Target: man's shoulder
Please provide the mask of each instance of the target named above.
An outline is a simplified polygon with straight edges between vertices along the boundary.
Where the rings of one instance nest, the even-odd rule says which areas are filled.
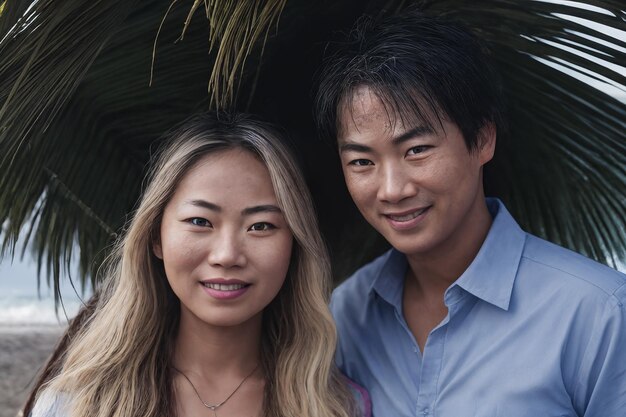
[[[361,267],[357,270],[334,290],[332,296],[332,303],[336,305],[338,303],[344,303],[350,300],[359,300],[359,303],[363,303],[365,297],[369,294],[375,281],[380,274],[391,254],[392,250],[388,250],[370,262]]]
[[[533,235],[528,234],[522,258],[522,267],[531,268],[534,273],[544,276],[549,276],[551,280],[559,281],[566,285],[574,285],[592,292],[600,292],[610,296],[615,296],[623,300],[626,298],[626,276],[618,271],[575,252],[552,243]]]

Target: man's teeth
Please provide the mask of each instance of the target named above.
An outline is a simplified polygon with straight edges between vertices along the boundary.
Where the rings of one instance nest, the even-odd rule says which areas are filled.
[[[229,284],[207,283],[202,283],[205,287],[220,291],[233,291],[241,289],[245,287],[247,285],[241,284]]]
[[[412,213],[406,214],[408,215],[399,216],[389,215],[388,217],[393,220],[395,221],[404,222],[411,220],[415,218],[426,211],[428,207],[423,209],[422,209]]]

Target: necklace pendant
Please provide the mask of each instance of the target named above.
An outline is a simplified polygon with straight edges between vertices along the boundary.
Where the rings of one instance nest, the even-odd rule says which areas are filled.
[[[255,367],[248,375],[243,378],[239,384],[224,400],[219,403],[215,404],[208,404],[203,400],[195,386],[186,374],[174,367],[173,369],[182,375],[188,382],[191,386],[196,395],[203,405],[214,413],[214,417],[217,417],[217,409],[228,401],[239,389],[244,383],[258,368],[259,364],[257,363]]]

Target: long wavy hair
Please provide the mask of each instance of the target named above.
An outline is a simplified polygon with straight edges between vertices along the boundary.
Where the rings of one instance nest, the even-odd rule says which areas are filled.
[[[353,416],[355,409],[351,395],[333,362],[336,331],[328,307],[331,284],[330,266],[325,246],[320,235],[312,201],[304,180],[293,158],[281,141],[281,135],[270,127],[246,115],[221,113],[195,116],[170,133],[163,150],[158,153],[148,178],[147,186],[132,220],[105,263],[103,286],[94,312],[69,346],[60,373],[46,385],[48,393],[62,393],[69,401],[70,415],[83,417],[174,416],[176,410],[171,361],[174,342],[180,318],[180,304],[167,282],[162,261],[153,254],[152,246],[158,237],[163,211],[181,180],[195,163],[205,155],[227,149],[242,148],[257,156],[267,167],[278,203],[295,238],[288,275],[278,295],[264,310],[261,349],[261,359],[265,377],[264,416],[290,416]]]

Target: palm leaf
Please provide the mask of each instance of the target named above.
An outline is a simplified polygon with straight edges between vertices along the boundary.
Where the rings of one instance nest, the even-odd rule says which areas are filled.
[[[299,152],[315,197],[323,231],[331,249],[338,278],[343,276],[384,248],[385,244],[361,219],[345,191],[334,148],[317,140],[310,117],[312,80],[322,59],[326,42],[349,28],[362,13],[381,15],[395,12],[416,1],[204,1],[163,3],[154,1],[6,1],[0,16],[0,197],[0,220],[4,225],[3,252],[13,255],[18,249],[16,239],[25,229],[39,262],[51,272],[48,282],[54,287],[78,244],[82,279],[91,278],[107,247],[124,226],[141,190],[141,182],[152,147],[162,133],[194,111],[216,107],[231,107],[258,113],[287,127]],[[579,72],[625,91],[626,42],[599,31],[597,24],[623,31],[624,13],[618,1],[592,1],[593,9],[579,8],[577,2],[557,4],[542,1],[482,0],[473,2],[435,0],[419,2],[426,12],[461,20],[485,41],[502,73],[510,121],[510,134],[500,137],[497,156],[485,175],[489,193],[502,197],[525,229],[608,263],[625,258],[626,158],[624,134],[626,111],[624,103],[569,75]],[[202,10],[207,18],[196,17]]]

